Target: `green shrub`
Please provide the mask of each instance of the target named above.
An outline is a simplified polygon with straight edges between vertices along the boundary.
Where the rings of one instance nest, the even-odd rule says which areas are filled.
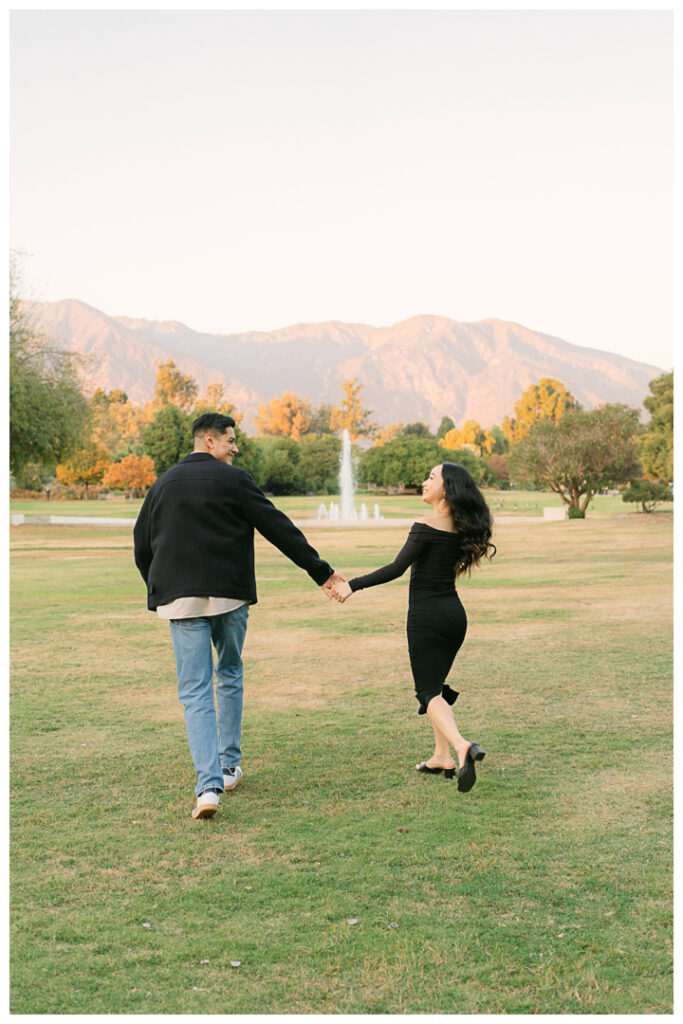
[[[673,495],[668,484],[664,481],[652,480],[644,478],[630,480],[627,485],[620,490],[623,502],[639,502],[643,512],[649,513],[661,502],[668,502],[673,500]]]

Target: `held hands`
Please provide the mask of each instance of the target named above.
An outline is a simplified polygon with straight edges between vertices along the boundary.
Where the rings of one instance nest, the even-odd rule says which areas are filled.
[[[331,600],[335,600],[342,603],[351,595],[352,591],[345,577],[335,572],[329,578],[322,586],[323,590]]]
[[[346,580],[335,583],[332,589],[332,595],[334,599],[343,604],[353,592],[349,584]]]
[[[346,583],[346,578],[339,574],[334,572],[322,586],[322,589],[330,600],[335,599],[334,588],[335,584],[342,582]]]

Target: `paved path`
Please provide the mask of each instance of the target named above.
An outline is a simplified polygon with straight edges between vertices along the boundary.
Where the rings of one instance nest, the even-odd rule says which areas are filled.
[[[30,525],[97,525],[133,527],[136,520],[132,518],[96,516],[71,517],[50,515],[27,515],[12,513],[10,519],[13,526]]]
[[[12,512],[10,518],[12,526],[34,525],[78,526],[83,525],[112,526],[126,527],[132,530],[136,520],[132,518],[97,516],[58,516],[26,515]],[[355,520],[349,522],[325,519],[293,520],[304,531],[314,528],[337,529],[377,528],[392,527],[409,527],[417,520],[399,518]],[[515,516],[498,516],[493,518],[496,526],[514,523],[541,523],[549,521],[540,516],[533,517]]]

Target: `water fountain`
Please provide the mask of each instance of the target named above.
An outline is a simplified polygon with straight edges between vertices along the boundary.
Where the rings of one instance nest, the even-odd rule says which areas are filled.
[[[340,518],[346,522],[356,519],[357,515],[354,505],[355,486],[353,476],[351,441],[348,429],[344,428],[342,435],[342,448],[340,473],[339,477],[341,498],[341,511]]]
[[[324,503],[320,504],[316,519],[320,521],[326,519],[330,521],[349,523],[361,520],[365,522],[369,521],[370,517],[368,509],[365,503],[361,503],[360,516],[354,505],[355,484],[353,470],[351,440],[349,432],[345,427],[342,433],[342,448],[340,462],[339,482],[340,486],[340,504],[331,500],[328,511]],[[379,506],[375,502],[373,512],[373,520],[383,520],[384,517],[380,515]]]

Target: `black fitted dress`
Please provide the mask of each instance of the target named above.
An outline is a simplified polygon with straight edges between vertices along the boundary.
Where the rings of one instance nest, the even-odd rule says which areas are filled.
[[[406,543],[392,563],[366,575],[349,580],[353,592],[398,578],[411,566],[407,634],[410,660],[417,698],[420,703],[418,714],[425,714],[429,700],[440,694],[452,705],[459,694],[444,683],[456,655],[464,640],[467,626],[466,614],[455,588],[455,565],[460,552],[459,535],[434,528],[422,523],[415,523],[411,528]]]

